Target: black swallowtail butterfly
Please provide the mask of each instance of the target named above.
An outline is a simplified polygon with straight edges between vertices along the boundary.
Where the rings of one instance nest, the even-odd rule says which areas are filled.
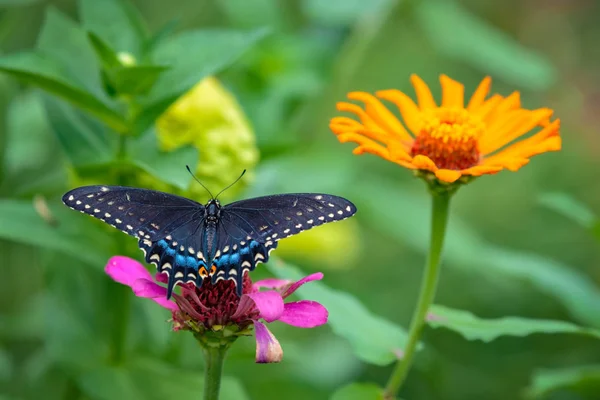
[[[254,269],[258,263],[267,261],[272,250],[276,248],[279,240],[323,224],[345,219],[356,213],[356,206],[346,199],[332,195],[307,193],[274,195],[243,200],[222,206],[217,199],[212,199],[205,205],[183,197],[152,190],[118,186],[84,186],[69,191],[62,198],[63,202],[71,208],[99,219],[138,239],[140,247],[145,254],[145,261],[157,266],[158,271],[168,273],[168,298],[176,284],[192,282],[200,288],[204,279],[210,276],[212,284],[222,279],[235,281],[237,292],[241,296],[243,274]]]

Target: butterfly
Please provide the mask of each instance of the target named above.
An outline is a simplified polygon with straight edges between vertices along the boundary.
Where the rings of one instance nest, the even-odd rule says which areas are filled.
[[[205,278],[210,278],[210,283],[214,284],[220,280],[231,280],[235,283],[237,295],[241,297],[244,274],[255,269],[257,264],[268,261],[271,251],[277,247],[278,241],[316,226],[345,219],[355,214],[357,210],[354,204],[344,198],[327,194],[307,193],[273,195],[242,200],[222,206],[215,197],[203,205],[190,199],[154,190],[119,186],[83,186],[67,192],[62,199],[68,207],[99,219],[138,239],[139,246],[144,253],[146,262],[154,264],[159,272],[168,274],[167,298],[170,298],[176,285],[190,282],[201,288]]]

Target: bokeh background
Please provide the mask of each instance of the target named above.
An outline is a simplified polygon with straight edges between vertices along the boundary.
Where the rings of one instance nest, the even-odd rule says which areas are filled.
[[[355,295],[371,312],[406,328],[416,299],[427,244],[429,200],[424,185],[409,172],[372,156],[353,157],[350,145],[340,145],[328,129],[328,119],[338,114],[334,107],[349,91],[397,88],[411,93],[409,74],[418,73],[439,97],[438,75],[444,73],[464,83],[469,94],[486,74],[494,77],[493,91],[506,95],[518,89],[527,108],[550,107],[562,121],[563,151],[539,156],[517,173],[504,172],[479,179],[455,195],[437,303],[469,311],[488,319],[507,315],[567,321],[600,328],[600,257],[596,216],[600,211],[600,120],[597,113],[600,96],[600,3],[589,0],[518,1],[352,0],[132,0],[151,33],[175,34],[205,28],[260,32],[265,35],[215,75],[220,83],[195,97],[203,105],[158,122],[161,150],[185,144],[199,153],[198,171],[214,193],[247,167],[250,178],[227,194],[230,199],[277,192],[323,191],[349,197],[360,209],[354,219],[306,233],[285,243],[273,254],[307,272],[324,271],[326,286]],[[64,191],[83,183],[116,183],[109,170],[77,168],[65,150],[65,133],[82,121],[55,117],[66,103],[33,86],[3,73],[0,77],[0,382],[1,399],[161,399],[199,396],[198,380],[202,374],[201,353],[190,334],[169,332],[168,313],[122,289],[116,296],[116,286],[103,273],[101,260],[119,252],[139,257],[134,241],[60,205]],[[540,398],[557,400],[600,399],[600,347],[594,338],[572,335],[537,335],[499,338],[489,343],[468,340],[449,330],[427,328],[423,340],[425,346],[401,393],[403,399],[451,400]],[[358,357],[350,344],[327,327],[302,331],[281,325],[270,326],[284,347],[285,361],[277,365],[254,365],[254,340],[239,339],[226,363],[225,399],[327,399],[338,389],[353,381],[385,384],[392,367],[368,364]],[[48,15],[64,15],[74,21],[82,20],[77,1],[0,0],[0,51],[6,55],[34,48]],[[205,195],[196,187],[179,188],[168,176],[178,176],[191,186],[182,170],[186,152],[173,157],[156,156],[161,162],[128,179],[133,184],[182,192],[201,200]],[[84,54],[69,53],[78,39],[72,34],[50,36],[45,46],[56,53],[64,49],[63,59],[75,75],[85,76]],[[124,352],[127,363],[112,366],[107,355],[121,316],[128,326]],[[368,336],[368,321],[350,317],[348,323]],[[208,129],[221,123],[219,113],[237,114],[223,129]],[[252,277],[269,277],[269,269],[261,266]],[[92,146],[78,157],[95,157]],[[178,140],[178,129],[192,136]],[[115,23],[113,34],[113,39],[121,35]]]

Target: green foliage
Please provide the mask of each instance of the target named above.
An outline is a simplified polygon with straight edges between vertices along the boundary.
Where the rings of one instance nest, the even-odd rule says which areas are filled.
[[[373,314],[367,309],[354,297],[346,293],[331,289],[319,281],[298,289],[299,294],[302,298],[317,301],[324,305],[329,310],[329,317],[328,324],[336,334],[349,341],[357,357],[367,362],[379,365],[388,365],[397,359],[398,355],[406,341],[406,333],[403,329],[384,319]],[[299,270],[289,265],[272,261],[269,267],[271,272],[280,278],[295,281],[300,279],[304,276]]]
[[[565,193],[545,193],[539,197],[540,204],[566,217],[575,222],[584,228],[589,230],[600,240],[600,219],[585,205]]]
[[[527,398],[534,399],[547,398],[549,394],[562,390],[568,389],[577,393],[584,399],[592,399],[596,397],[599,389],[600,391],[600,365],[586,365],[553,370],[545,369],[536,371],[530,385],[525,391]]]
[[[524,251],[511,250],[488,242],[479,236],[457,217],[453,216],[449,225],[444,251],[444,263],[453,268],[459,268],[468,273],[488,277],[490,282],[494,282],[498,276],[527,281],[538,290],[551,296],[562,303],[575,319],[584,324],[600,328],[600,289],[574,268],[539,255]],[[429,231],[428,225],[422,221],[428,221],[429,200],[425,195],[415,196],[401,189],[393,188],[393,182],[374,181],[363,185],[361,190],[354,193],[356,199],[360,199],[363,205],[362,211],[367,215],[370,223],[420,252],[425,253]],[[390,209],[403,210],[389,214]]]
[[[149,34],[141,17],[136,9],[128,1],[116,0],[107,0],[100,2],[93,0],[79,0],[79,8],[83,27],[89,32],[107,42],[105,43],[117,52],[126,52],[130,53],[135,57],[143,57],[145,48],[144,46]]]
[[[581,327],[569,322],[552,320],[540,320],[517,317],[505,317],[493,319],[482,319],[467,311],[453,309],[443,306],[437,305],[433,305],[429,311],[427,323],[434,328],[443,327],[450,329],[460,334],[468,340],[480,340],[487,342],[494,340],[501,336],[526,336],[537,333],[545,333],[549,334],[566,333],[586,335],[600,339],[600,331]]]
[[[415,8],[415,15],[434,46],[441,52],[447,56],[467,63],[485,74],[489,74],[520,87],[532,89],[545,89],[553,85],[557,78],[557,73],[555,69],[544,57],[524,48],[502,32],[496,29],[466,10],[456,1],[427,0],[419,2]]]
[[[159,400],[171,397],[176,398],[194,398],[199,396],[203,387],[202,377],[194,371],[181,371],[175,370],[170,366],[152,359],[140,358],[126,365],[113,367],[108,366],[95,369],[81,375],[79,382],[84,392],[94,399],[107,400],[121,397],[134,400]],[[242,400],[250,399],[236,379],[225,377],[222,383],[223,390],[220,398],[224,400]]]
[[[131,159],[132,163],[162,181],[175,186],[181,189],[186,189],[189,185],[191,178],[190,174],[181,166],[190,165],[196,165],[198,161],[198,151],[194,148],[190,146],[185,146],[169,152],[159,151],[155,133],[151,130],[137,139],[132,144]]]
[[[25,201],[6,199],[0,201],[0,237],[4,239],[37,246],[46,249],[61,251],[74,257],[85,263],[96,266],[101,266],[111,253],[112,249],[106,236],[106,232],[91,225],[89,220],[76,219],[61,206],[51,207],[50,212],[58,222],[54,224],[50,223],[37,213],[31,201]],[[86,236],[81,235],[82,230],[86,231]]]
[[[383,390],[375,384],[357,383],[353,383],[337,390],[330,398],[332,400],[383,400]]]
[[[72,79],[57,61],[48,55],[35,52],[26,52],[0,57],[0,71],[4,72],[19,79],[28,84],[34,85],[70,102],[79,108],[95,116],[112,128],[118,131],[126,129],[127,125],[122,116],[84,89],[75,85]]]

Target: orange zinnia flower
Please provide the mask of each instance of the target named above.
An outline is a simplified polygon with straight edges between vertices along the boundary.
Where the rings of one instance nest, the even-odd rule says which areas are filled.
[[[521,107],[519,93],[515,92],[506,97],[496,94],[486,99],[491,85],[491,79],[487,76],[464,107],[464,85],[442,74],[440,80],[443,92],[441,106],[437,105],[427,85],[417,75],[411,75],[411,82],[416,92],[418,106],[410,97],[398,90],[387,90],[375,92],[377,97],[365,92],[350,92],[347,98],[364,102],[364,109],[355,104],[344,102],[337,103],[338,110],[351,112],[359,116],[360,122],[347,117],[334,117],[329,126],[341,142],[356,142],[359,146],[352,151],[356,154],[371,153],[410,169],[431,171],[440,181],[451,183],[463,176],[477,176],[496,173],[504,169],[515,171],[529,162],[529,158],[540,153],[561,150],[561,139],[559,134],[560,120],[549,121],[553,111],[546,108],[528,110]],[[388,100],[398,106],[403,123],[381,103],[380,99]],[[542,127],[538,132],[523,140],[515,141],[537,127]]]

